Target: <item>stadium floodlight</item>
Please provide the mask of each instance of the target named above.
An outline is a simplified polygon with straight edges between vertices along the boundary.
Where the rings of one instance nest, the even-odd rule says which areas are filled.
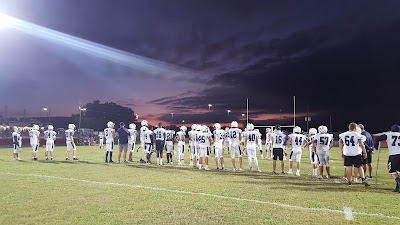
[[[246,114],[242,114],[242,119],[245,115]]]
[[[210,108],[212,107],[212,104],[208,104],[209,110],[210,112]]]
[[[44,107],[43,110],[46,111],[47,111],[48,121],[49,125],[50,123],[50,109],[46,107]]]
[[[231,112],[231,110],[227,110],[228,116],[228,118]]]

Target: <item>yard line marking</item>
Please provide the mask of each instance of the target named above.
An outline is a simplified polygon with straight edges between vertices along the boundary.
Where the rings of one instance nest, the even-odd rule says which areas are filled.
[[[350,221],[354,219],[353,216],[352,208],[348,207],[344,207],[344,210],[343,210],[345,217],[346,220],[350,220]]]
[[[119,186],[132,188],[143,189],[147,189],[157,191],[164,191],[174,193],[186,194],[191,195],[197,195],[217,198],[248,202],[264,204],[273,205],[281,207],[294,209],[308,211],[319,211],[335,213],[340,214],[346,214],[345,210],[337,210],[325,208],[312,208],[293,205],[286,204],[282,203],[265,201],[236,197],[219,195],[206,193],[185,191],[181,190],[174,190],[163,188],[153,187],[149,186],[137,185],[120,183],[108,182],[103,182],[63,177],[52,176],[37,174],[23,174],[8,172],[0,172],[0,174],[6,175],[19,176],[36,177],[61,180],[74,181],[82,183]],[[392,219],[400,220],[400,216],[391,216],[385,215],[381,213],[372,213],[356,212],[352,211],[351,214],[354,215],[359,215]]]

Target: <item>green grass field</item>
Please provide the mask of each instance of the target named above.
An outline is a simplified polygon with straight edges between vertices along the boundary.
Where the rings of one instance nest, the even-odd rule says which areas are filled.
[[[12,148],[0,148],[0,224],[160,224],[400,224],[400,212],[398,206],[400,194],[392,192],[395,183],[388,175],[386,166],[387,158],[387,149],[382,150],[379,168],[378,184],[375,186],[375,179],[370,180],[371,187],[366,188],[360,182],[349,187],[340,180],[343,173],[342,161],[337,147],[332,150],[331,163],[333,178],[318,180],[307,175],[311,170],[307,150],[303,151],[301,176],[287,175],[272,175],[272,160],[259,160],[261,173],[248,171],[247,157],[243,158],[245,172],[231,172],[231,163],[227,154],[225,165],[228,171],[215,171],[214,157],[209,158],[211,171],[202,171],[184,166],[170,165],[159,166],[138,163],[140,153],[134,152],[135,162],[128,164],[104,163],[105,151],[93,146],[78,146],[79,161],[64,161],[65,147],[61,146],[55,149],[55,161],[45,161],[43,147],[39,152],[39,161],[31,161],[30,148],[26,147],[20,155],[23,161],[12,161]],[[373,161],[375,175],[377,156],[375,153]],[[344,213],[344,208],[351,208],[350,213]],[[346,220],[345,216],[354,217],[352,221]],[[189,155],[185,154],[186,162],[189,163]],[[118,158],[114,151],[114,162]],[[286,160],[286,172],[289,164]]]

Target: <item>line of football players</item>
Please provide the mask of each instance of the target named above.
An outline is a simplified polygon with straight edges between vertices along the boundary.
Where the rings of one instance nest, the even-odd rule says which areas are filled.
[[[54,156],[53,154],[55,145],[54,142],[56,140],[57,134],[54,130],[53,125],[48,125],[46,130],[43,133],[43,138],[46,142],[45,147],[45,159],[48,160],[54,160]],[[41,133],[38,125],[33,125],[29,132],[30,144],[32,148],[32,161],[38,161],[38,156],[39,147],[41,136],[40,138]],[[76,156],[76,146],[74,142],[74,138],[73,138],[75,130],[75,124],[69,124],[68,128],[65,132],[66,142],[66,160],[69,160],[69,155],[71,150],[73,153],[73,160],[79,160]],[[22,151],[22,141],[21,132],[22,128],[17,127],[13,127],[14,132],[12,133],[13,147],[13,160],[21,160],[18,153]]]

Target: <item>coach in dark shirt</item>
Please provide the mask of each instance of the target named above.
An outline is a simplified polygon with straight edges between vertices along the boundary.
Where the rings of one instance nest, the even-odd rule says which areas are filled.
[[[118,158],[118,163],[120,163],[121,152],[123,152],[124,163],[127,163],[126,158],[127,151],[128,147],[128,141],[129,131],[125,128],[125,124],[122,122],[120,122],[120,127],[118,130],[119,149]]]
[[[363,125],[364,124],[359,124],[359,126],[362,132],[360,133],[366,137],[366,139],[364,143],[366,149],[367,155],[368,156],[364,159],[363,160],[363,168],[365,173],[367,172],[366,168],[368,164],[368,171],[369,175],[368,178],[372,178],[372,156],[374,148],[373,146],[374,142],[372,137],[370,133],[366,131]]]

